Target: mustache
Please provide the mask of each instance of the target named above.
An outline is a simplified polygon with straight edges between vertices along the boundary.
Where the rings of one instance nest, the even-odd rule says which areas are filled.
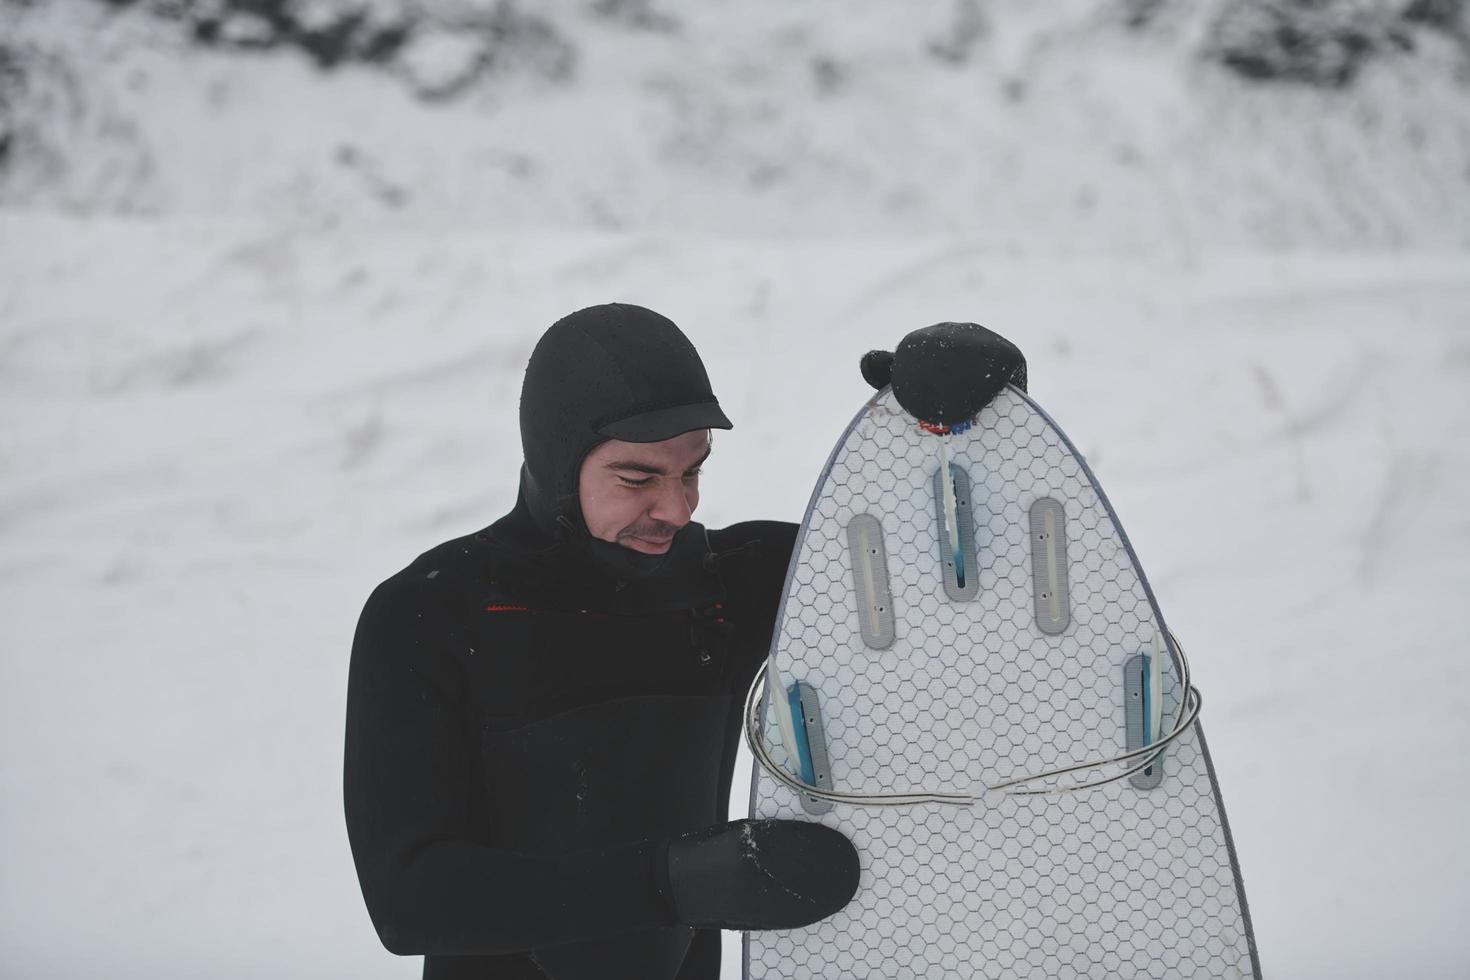
[[[681,527],[663,522],[655,525],[631,526],[618,533],[618,537],[632,536],[646,539],[661,540],[672,538]]]

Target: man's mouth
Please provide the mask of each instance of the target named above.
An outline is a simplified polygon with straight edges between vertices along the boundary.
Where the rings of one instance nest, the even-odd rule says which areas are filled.
[[[649,549],[664,549],[670,546],[673,539],[672,537],[662,538],[653,538],[636,535],[628,535],[629,539],[637,544]]]

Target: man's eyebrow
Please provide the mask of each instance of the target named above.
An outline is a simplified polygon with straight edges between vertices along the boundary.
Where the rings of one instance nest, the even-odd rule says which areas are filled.
[[[667,476],[667,472],[662,468],[641,462],[615,460],[604,465],[606,469],[626,470],[658,476]],[[710,446],[699,459],[686,470],[686,474],[700,467],[708,458],[713,450]]]

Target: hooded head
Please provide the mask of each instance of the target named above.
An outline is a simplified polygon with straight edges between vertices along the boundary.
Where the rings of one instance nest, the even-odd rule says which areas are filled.
[[[630,442],[659,442],[696,429],[733,428],[712,392],[704,366],[692,344],[672,321],[641,306],[613,303],[582,309],[555,322],[536,344],[527,367],[520,402],[520,425],[524,457],[520,493],[537,530],[552,540],[586,540],[595,558],[625,577],[639,577],[657,568],[665,556],[644,554],[592,537],[585,525],[577,492],[582,461],[591,449],[610,438]]]

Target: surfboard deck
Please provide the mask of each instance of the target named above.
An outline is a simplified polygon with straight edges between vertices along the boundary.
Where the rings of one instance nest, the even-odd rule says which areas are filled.
[[[776,762],[807,773],[806,782],[854,793],[971,792],[1008,778],[1115,755],[1137,745],[1144,718],[1136,667],[1160,635],[1166,644],[1156,691],[1165,728],[1178,715],[1182,696],[1177,650],[1123,528],[1086,463],[1053,420],[1021,389],[1007,385],[964,434],[926,434],[885,387],[864,406],[838,441],[811,498],[788,572],[772,650],[807,746],[789,758],[771,710],[762,711],[761,732]],[[1147,770],[1101,787],[1057,795],[1006,798],[966,807],[938,804],[878,808],[802,798],[756,765],[749,798],[751,816],[816,820],[846,832],[862,855],[860,891],[844,910],[808,928],[745,933],[743,947],[746,979],[824,977],[1261,977],[1240,871],[1203,733],[1197,721]],[[963,545],[957,570],[940,485],[938,439],[945,438],[957,505],[953,518]]]

